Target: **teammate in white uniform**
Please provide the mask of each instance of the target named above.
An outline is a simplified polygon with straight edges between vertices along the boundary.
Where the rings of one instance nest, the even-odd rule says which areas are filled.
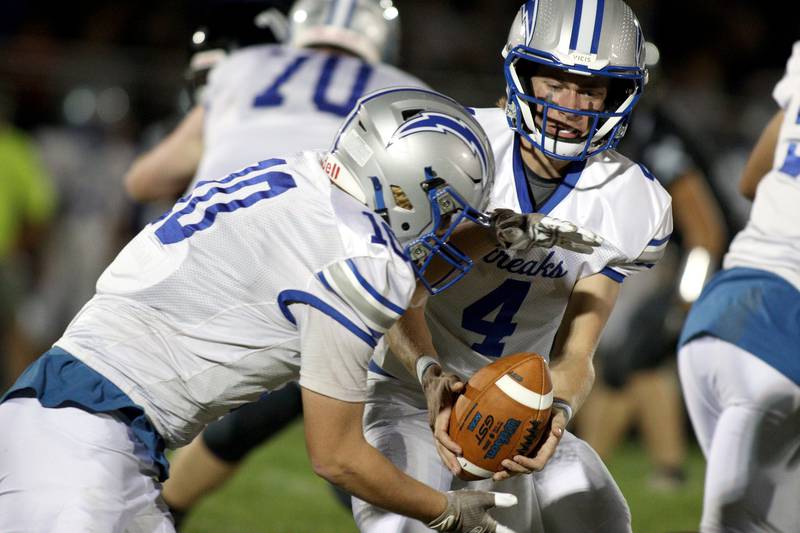
[[[229,52],[219,47],[197,53],[204,68],[217,60],[208,76],[208,84],[199,93],[199,103],[163,142],[137,160],[125,178],[127,190],[134,199],[144,201],[174,198],[185,191],[189,184],[232,172],[260,158],[265,154],[290,154],[302,149],[327,149],[342,120],[364,93],[392,86],[427,86],[418,79],[386,63],[397,40],[397,9],[388,2],[377,3],[373,0],[298,0],[290,12],[289,38],[287,44],[255,44]]]
[[[399,16],[391,1],[359,0],[298,0],[289,12],[289,35],[285,45],[260,43],[256,40],[270,35],[254,23],[264,18],[263,10],[248,10],[240,16],[241,24],[226,31],[211,19],[205,29],[194,37],[205,44],[192,58],[200,104],[172,134],[134,164],[126,177],[127,188],[137,200],[172,199],[192,183],[232,172],[267,154],[288,154],[304,149],[327,149],[342,120],[363,92],[397,85],[426,87],[420,80],[386,63],[397,52]],[[164,498],[174,514],[178,528],[184,515],[205,495],[216,489],[234,474],[240,461],[253,449],[301,413],[300,391],[293,385],[210,426],[207,431],[172,457],[172,475],[164,487]],[[249,45],[232,50],[232,43]]]
[[[760,178],[748,224],[734,239],[724,260],[724,269],[713,278],[692,308],[682,331],[679,367],[684,395],[695,432],[707,461],[701,532],[788,532],[800,529],[800,461],[800,270],[800,148],[800,42],[796,42],[784,77],[772,93],[781,109],[756,146],[744,176],[742,190],[747,191]],[[759,167],[759,160],[772,155],[772,168],[765,174],[751,172]]]
[[[53,348],[32,365],[0,401],[0,531],[174,531],[169,515],[158,500],[159,481],[168,476],[164,448],[187,444],[204,425],[229,410],[295,378],[302,385],[309,454],[318,474],[382,507],[422,519],[441,531],[495,531],[496,525],[484,511],[496,503],[511,504],[514,499],[480,492],[440,493],[402,474],[363,439],[361,427],[368,360],[378,340],[407,307],[417,277],[433,276],[424,261],[443,254],[452,261],[460,252],[446,242],[458,222],[479,216],[469,205],[485,210],[494,164],[488,140],[476,121],[453,100],[422,89],[390,89],[366,96],[346,120],[329,153],[308,151],[291,157],[266,159],[220,179],[201,182],[160,219],[147,226],[126,247],[98,280],[96,296],[82,309]],[[468,260],[458,265],[468,271]]]
[[[630,514],[626,502],[604,465],[588,445],[564,430],[570,414],[579,408],[593,383],[592,355],[621,283],[631,273],[649,268],[661,257],[672,230],[670,198],[648,170],[612,150],[627,126],[628,117],[645,84],[642,35],[633,12],[621,0],[579,1],[531,0],[520,7],[504,51],[508,96],[505,115],[501,109],[478,109],[475,114],[491,139],[497,167],[490,205],[523,213],[546,214],[570,221],[602,237],[602,244],[587,254],[585,249],[536,248],[516,255],[497,248],[484,255],[456,289],[429,299],[423,315],[421,308],[411,308],[388,336],[391,352],[377,353],[370,365],[369,398],[365,414],[365,437],[409,475],[441,489],[463,485],[454,475],[463,469],[480,474],[484,472],[454,455],[459,449],[446,434],[451,392],[462,390],[451,374],[466,378],[496,358],[523,351],[535,351],[550,359],[556,400],[551,431],[536,457],[503,462],[508,471],[494,475],[498,488],[517,494],[520,504],[510,513],[494,513],[515,531],[580,532],[630,532]],[[422,523],[355,500],[354,513],[361,531],[378,533],[428,530]],[[506,480],[511,473],[539,472]],[[493,482],[489,480],[474,484],[485,488]],[[438,416],[429,421],[427,408]]]

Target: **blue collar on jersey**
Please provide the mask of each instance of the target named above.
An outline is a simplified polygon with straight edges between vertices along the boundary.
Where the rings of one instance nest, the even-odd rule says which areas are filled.
[[[521,211],[525,214],[536,212],[548,214],[575,188],[586,165],[586,160],[571,162],[566,168],[566,173],[561,183],[541,208],[537,211],[533,206],[528,187],[521,154],[520,135],[515,132],[513,144],[513,170],[516,192]]]

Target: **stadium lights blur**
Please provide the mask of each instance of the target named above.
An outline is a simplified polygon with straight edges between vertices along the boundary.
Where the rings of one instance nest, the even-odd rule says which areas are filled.
[[[127,116],[130,105],[130,100],[127,92],[123,89],[119,87],[110,87],[101,91],[97,97],[96,111],[99,119],[107,124],[113,124],[123,119]]]
[[[705,248],[699,247],[694,247],[690,251],[686,259],[679,286],[679,293],[681,298],[684,302],[691,303],[697,300],[704,286],[710,272],[711,264],[711,255]]]
[[[293,15],[294,22],[299,23],[305,22],[308,16],[308,13],[304,10],[297,10]]]
[[[193,33],[192,38],[192,43],[197,46],[201,45],[205,42],[206,38],[206,32],[203,30],[198,30]]]
[[[393,20],[397,18],[399,14],[398,10],[395,6],[391,6],[389,7],[383,11],[383,17],[387,20]]]
[[[91,119],[95,112],[97,104],[96,98],[94,93],[89,87],[76,87],[67,94],[63,101],[62,108],[65,119],[69,124],[79,126],[87,124]]]

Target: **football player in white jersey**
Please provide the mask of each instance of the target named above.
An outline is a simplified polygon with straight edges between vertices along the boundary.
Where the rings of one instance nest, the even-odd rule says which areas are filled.
[[[514,496],[472,491],[441,493],[403,474],[362,438],[362,422],[368,361],[380,337],[406,309],[418,278],[440,277],[428,269],[431,260],[440,257],[458,270],[448,284],[470,269],[471,262],[447,240],[459,222],[482,220],[495,167],[489,142],[479,124],[457,102],[428,90],[396,87],[365,96],[347,118],[328,153],[309,150],[290,157],[266,159],[219,179],[203,181],[128,244],[98,280],[96,296],[83,307],[54,347],[29,367],[0,401],[0,531],[116,531],[167,532],[175,530],[157,492],[169,469],[163,451],[189,442],[210,420],[296,378],[303,389],[307,445],[316,473],[379,506],[423,520],[439,531],[495,531],[498,527],[485,511],[496,504],[513,504]],[[434,290],[445,290],[445,284],[425,281]]]
[[[126,176],[127,190],[139,201],[171,200],[191,183],[236,170],[267,153],[276,154],[292,153],[304,149],[326,149],[342,121],[360,95],[375,89],[398,85],[426,87],[422,81],[388,64],[398,50],[400,14],[391,1],[359,0],[300,0],[294,3],[288,17],[288,37],[285,44],[265,44],[258,41],[272,35],[260,27],[266,3],[252,2],[233,19],[241,23],[217,29],[213,19],[192,37],[204,45],[192,58],[191,67],[200,103],[171,135],[135,163]],[[204,496],[228,481],[245,455],[301,413],[299,390],[293,384],[215,424],[173,457],[172,475],[164,487],[164,497],[179,526],[185,514]]]
[[[598,236],[603,241],[594,249],[533,248],[512,253],[497,248],[485,253],[456,289],[429,299],[426,307],[412,307],[388,335],[389,352],[377,352],[370,364],[369,397],[365,413],[366,439],[409,475],[441,490],[464,484],[454,477],[462,470],[481,476],[493,476],[458,456],[460,449],[446,434],[453,392],[463,390],[463,380],[498,357],[530,350],[551,359],[555,412],[543,444],[534,458],[517,456],[502,463],[507,470],[470,486],[495,487],[517,494],[520,502],[511,513],[493,512],[515,531],[580,532],[630,532],[630,512],[621,492],[594,450],[564,429],[573,413],[579,409],[594,382],[592,355],[622,283],[629,274],[650,268],[661,256],[672,231],[671,198],[646,168],[613,151],[627,126],[628,118],[646,83],[641,29],[631,9],[622,0],[530,0],[519,9],[503,52],[508,99],[503,109],[477,109],[476,117],[491,138],[497,169],[490,205],[530,215],[518,219],[530,221],[545,214],[570,221]],[[354,514],[361,531],[375,533],[423,531],[426,525],[354,499]]]
[[[679,356],[679,369],[686,405],[696,434],[707,461],[701,532],[796,532],[800,526],[800,460],[800,274],[800,104],[800,41],[796,42],[785,75],[772,92],[781,110],[765,129],[747,165],[740,189],[746,193],[755,188],[755,199],[747,226],[735,237],[723,262],[724,268],[708,284],[690,312],[682,332]],[[760,172],[771,153],[772,163],[768,173]]]
[[[197,53],[192,61],[195,69],[206,69],[213,65],[199,97],[199,102],[164,141],[136,161],[125,177],[127,191],[135,200],[144,201],[173,198],[184,192],[190,183],[214,178],[242,167],[266,154],[291,154],[301,149],[325,149],[344,118],[364,93],[391,86],[427,86],[418,79],[386,63],[391,57],[399,39],[398,12],[391,1],[379,3],[375,0],[297,0],[289,14],[289,36],[286,44],[253,44],[229,52],[221,45]],[[209,28],[209,34],[198,33],[196,39],[213,39]]]

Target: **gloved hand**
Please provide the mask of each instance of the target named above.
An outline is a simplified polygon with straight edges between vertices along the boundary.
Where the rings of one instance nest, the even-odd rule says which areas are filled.
[[[460,491],[451,491],[446,493],[448,504],[446,509],[440,516],[428,523],[428,527],[441,532],[484,533],[514,533],[510,529],[497,523],[487,512],[491,507],[511,507],[517,503],[517,498],[513,494],[462,490]]]
[[[602,245],[603,239],[592,232],[578,227],[573,223],[546,216],[540,213],[524,214],[517,213],[511,210],[500,208],[492,212],[490,216],[490,224],[492,232],[499,246],[506,250],[526,252],[534,247],[550,248],[556,246],[572,251],[585,254],[591,254],[595,247]]]
[[[436,449],[442,461],[454,475],[459,475],[461,468],[457,458],[462,451],[459,445],[451,439],[448,433],[449,422],[452,409],[459,394],[465,390],[465,384],[458,376],[444,372],[437,363],[429,366],[422,378],[422,386],[426,399],[429,417],[429,424],[433,432]]]

